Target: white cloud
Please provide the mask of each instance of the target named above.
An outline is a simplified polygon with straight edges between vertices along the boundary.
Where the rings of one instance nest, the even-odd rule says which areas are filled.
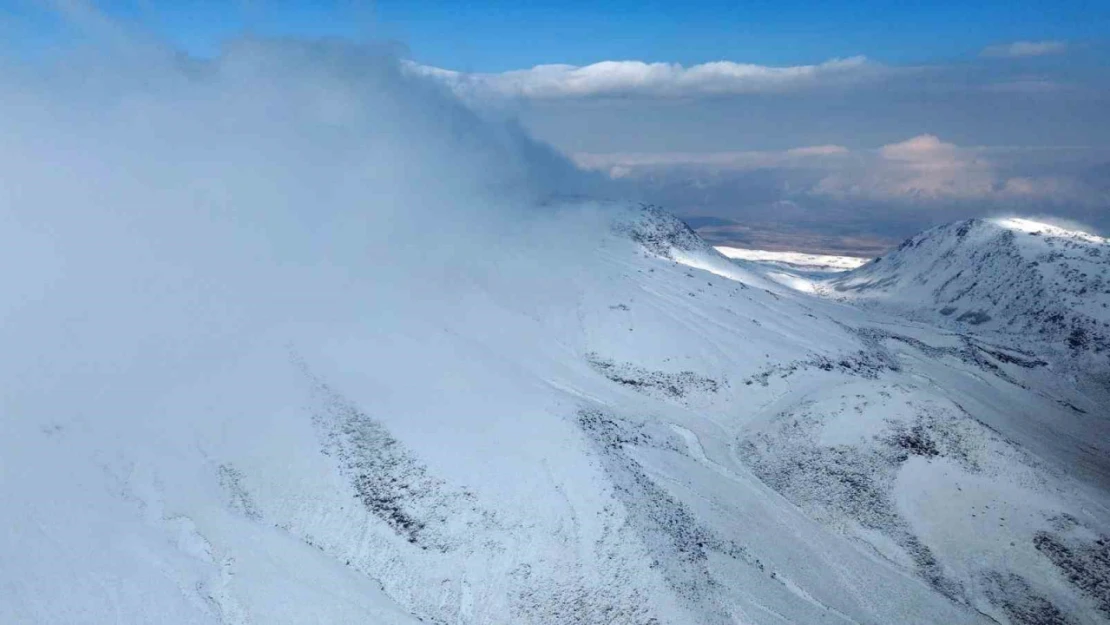
[[[923,134],[898,143],[885,145],[879,148],[879,153],[883,158],[896,161],[925,162],[933,161],[939,158],[953,158],[957,150],[956,145],[941,142],[935,135]]]
[[[834,172],[820,181],[811,191],[816,194],[845,198],[855,197],[879,200],[982,200],[1067,200],[1080,203],[1092,194],[1074,179],[1052,175],[1017,175],[1007,167],[988,158],[989,149],[977,147],[963,147],[941,141],[937,136],[924,134],[896,143],[884,145],[875,152],[877,158],[867,159],[865,168]]]
[[[1014,167],[1013,159],[1024,160],[1019,151],[961,146],[924,134],[869,150],[854,150],[838,145],[818,145],[775,151],[616,153],[577,153],[572,158],[579,167],[603,172],[616,180],[683,180],[705,184],[727,184],[727,180],[749,180],[748,173],[763,174],[786,196],[818,198],[848,202],[858,200],[898,203],[905,202],[944,206],[952,202],[1062,201],[1086,205],[1106,197],[1071,176]]]
[[[979,156],[978,151],[943,142],[936,136],[925,134],[901,142],[883,146],[878,150],[879,160],[872,172],[865,176],[863,192],[881,196],[897,197],[901,196],[920,197],[955,197],[968,198],[985,196],[994,192],[997,181],[993,166]]]
[[[992,164],[982,158],[977,149],[963,148],[942,141],[934,135],[924,134],[903,141],[882,146],[869,157],[865,167],[833,172],[818,183],[813,190],[814,194],[845,198],[854,197],[884,200],[905,199],[953,199],[982,198],[997,192],[999,181]]]
[[[640,61],[605,61],[585,66],[563,65],[541,65],[528,69],[494,73],[464,73],[408,62],[408,71],[438,79],[463,96],[493,96],[536,99],[643,96],[678,97],[780,92],[838,84],[849,84],[869,79],[885,72],[886,68],[861,56],[833,59],[819,64],[779,67],[721,61],[687,67],[672,63],[647,63]]]
[[[1018,41],[1006,44],[1000,44],[988,46],[981,51],[981,56],[999,58],[1016,58],[1033,57],[1060,54],[1067,50],[1067,44],[1062,41],[1044,40],[1046,41]]]

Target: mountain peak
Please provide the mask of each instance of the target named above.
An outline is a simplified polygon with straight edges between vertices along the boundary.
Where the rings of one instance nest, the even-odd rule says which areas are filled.
[[[1021,217],[964,220],[931,229],[909,239],[889,254],[827,283],[833,296],[910,315],[922,321],[953,327],[961,331],[989,332],[1004,340],[1044,343],[1072,356],[1082,354],[1094,357],[1101,368],[1106,366],[1106,354],[1110,347],[1110,247],[1106,238]]]
[[[1037,235],[1077,239],[1099,244],[1107,244],[1107,239],[1091,233],[1076,229],[1066,228],[1057,225],[1022,217],[1001,217],[985,220],[986,222],[1005,229]]]

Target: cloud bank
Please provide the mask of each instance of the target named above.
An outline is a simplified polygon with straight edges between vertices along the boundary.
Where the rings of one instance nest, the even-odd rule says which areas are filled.
[[[871,149],[853,149],[835,144],[767,151],[577,154],[574,160],[582,167],[597,170],[650,201],[662,203],[698,222],[717,225],[718,242],[728,242],[727,221],[746,232],[752,228],[785,233],[802,231],[843,237],[863,235],[871,240],[858,251],[872,252],[928,226],[958,219],[999,213],[1052,214],[1105,229],[1110,225],[1110,186],[1110,149],[1040,149],[961,146],[926,133]]]
[[[1024,172],[1020,171],[1023,160],[1035,160],[1017,150],[992,150],[984,148],[961,147],[927,134],[880,147],[870,158],[865,158],[866,167],[831,173],[812,189],[813,193],[843,198],[859,198],[895,201],[917,201],[926,204],[948,201],[993,203],[1016,202],[1035,202],[1078,205],[1094,208],[1104,205],[1110,198],[1104,188],[1088,183],[1076,175]]]
[[[463,73],[409,62],[406,66],[411,73],[436,78],[464,97],[494,97],[545,99],[603,97],[662,97],[666,98],[784,92],[817,87],[851,84],[875,78],[890,70],[861,56],[829,60],[818,64],[780,67],[725,61],[712,62],[685,67],[675,63],[648,63],[641,61],[605,61],[585,66],[555,64],[499,73]]]
[[[9,270],[0,297],[0,339],[8,356],[0,359],[0,400],[10,418],[30,423],[49,416],[135,424],[161,412],[151,403],[258,343],[320,344],[355,326],[398,331],[419,311],[483,292],[468,280],[513,280],[513,264],[497,256],[534,222],[555,211],[547,202],[559,194],[581,192],[591,179],[553,150],[528,138],[516,125],[482,118],[438,85],[406,75],[392,56],[372,48],[333,43],[245,40],[232,45],[220,58],[197,62],[145,44],[83,51],[83,55],[0,68],[0,260]],[[554,245],[515,253],[547,265],[547,277],[561,265]]]
[[[837,145],[808,146],[778,151],[687,153],[627,153],[605,154],[581,153],[573,157],[580,167],[606,172],[612,178],[631,178],[666,175],[666,170],[720,174],[771,170],[804,172],[810,183],[792,185],[792,192],[850,199],[941,201],[949,200],[1030,199],[1066,201],[1098,204],[1107,200],[1105,194],[1095,188],[1084,188],[1078,179],[1068,176],[1016,174],[1014,163],[1006,163],[1022,152],[958,146],[927,133],[871,150],[853,150]]]

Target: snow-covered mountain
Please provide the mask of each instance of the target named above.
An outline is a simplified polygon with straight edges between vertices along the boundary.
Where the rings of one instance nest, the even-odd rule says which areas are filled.
[[[932,320],[952,322],[946,325],[1014,335],[1024,341],[1042,342],[1088,356],[1105,366],[1110,364],[1110,242],[1101,237],[1020,218],[1001,218],[958,222],[926,231],[904,242],[898,249],[830,283],[835,295],[904,309],[907,313]]]
[[[576,623],[1105,622],[1107,491],[1073,474],[1069,458],[1021,445],[1026,426],[1045,415],[1068,420],[1072,412],[1019,384],[1026,358],[945,333],[751,283],[691,267],[718,265],[723,260],[658,210],[603,209],[611,224],[575,263],[575,284],[551,282],[540,292],[487,283],[451,310],[413,310],[403,334],[383,316],[371,325],[346,327],[327,343],[259,344],[214,376],[187,387],[136,423],[62,415],[9,414],[4,445],[7,540],[5,544],[5,622],[143,622],[157,613],[165,623],[313,622]]]
[[[1110,463],[1106,412],[1034,352],[934,323],[793,290],[756,262],[726,259],[662,209],[582,201],[557,202],[533,181],[566,172],[539,146],[474,116],[386,63],[326,50],[331,69],[320,73],[318,50],[258,47],[241,50],[182,80],[141,81],[141,92],[90,125],[85,108],[67,117],[69,101],[0,107],[11,175],[0,179],[0,254],[12,270],[0,298],[0,421],[0,563],[0,623],[310,623],[577,624],[1110,623]],[[65,185],[42,163],[67,162]]]

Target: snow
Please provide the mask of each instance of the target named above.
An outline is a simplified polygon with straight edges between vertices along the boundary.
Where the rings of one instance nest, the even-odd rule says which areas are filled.
[[[724,257],[659,208],[554,198],[543,183],[567,174],[545,149],[476,116],[377,58],[256,43],[183,80],[122,82],[137,93],[122,108],[94,115],[46,92],[47,122],[31,107],[0,107],[12,140],[0,192],[22,201],[0,204],[0,247],[18,269],[2,299],[0,386],[0,521],[0,623],[626,623],[1020,623],[1017,603],[1079,623],[1106,622],[1098,584],[1098,539],[1110,532],[1105,453],[1099,442],[1107,421],[1095,395],[1059,376],[1039,352],[847,296],[800,292],[774,279],[798,275],[778,264]],[[857,285],[905,275],[870,276],[868,266],[812,285]],[[42,167],[60,159],[67,164],[67,186]],[[135,106],[159,134],[135,133]],[[212,162],[213,145],[236,166]],[[281,114],[261,114],[256,102],[271,103]],[[923,266],[906,252],[902,268]]]
[[[788,251],[776,251],[740,248],[725,246],[716,246],[715,249],[728,258],[767,262],[777,264],[781,264],[804,270],[815,271],[843,271],[857,268],[866,263],[869,259],[856,257],[814,254]]]
[[[898,249],[858,269],[820,283],[816,290],[827,297],[944,327],[955,333],[973,334],[1016,355],[1032,349],[1054,365],[1056,378],[1093,378],[1092,390],[1110,367],[1105,355],[1110,347],[1110,242],[1100,237],[1019,218],[964,221],[930,230],[906,241]],[[1095,395],[1096,403],[1107,399]]]
[[[841,273],[861,266],[869,261],[863,258],[811,254],[792,252],[757,250],[719,246],[714,249],[723,256],[733,260],[733,265],[745,268],[749,274],[759,275],[767,282],[793,290],[808,293],[815,293],[821,290],[821,283],[831,275]],[[729,276],[728,271],[715,271],[718,275]],[[746,278],[750,283],[753,278]]]
[[[989,219],[988,221],[1001,227],[1031,234],[1036,233],[1056,237],[1065,237],[1077,239],[1096,244],[1105,244],[1107,239],[1084,231],[1066,228],[1025,218],[1015,217]]]

